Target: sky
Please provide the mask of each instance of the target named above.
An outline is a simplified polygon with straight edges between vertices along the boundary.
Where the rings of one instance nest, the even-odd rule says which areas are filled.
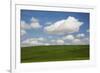
[[[20,15],[21,17],[20,21],[21,35],[20,33],[21,37],[21,45],[22,47],[26,46],[30,46],[47,45],[85,45],[89,44],[89,23],[90,25],[89,20],[89,13],[84,13],[80,12],[82,13],[76,12],[69,12],[53,11],[47,11],[31,10],[21,10],[21,14]]]

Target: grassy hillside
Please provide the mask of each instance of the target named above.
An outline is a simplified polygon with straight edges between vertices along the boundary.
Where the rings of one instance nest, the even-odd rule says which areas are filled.
[[[22,47],[21,50],[21,61],[22,63],[35,62],[40,62],[55,61],[60,61],[75,60],[88,60],[89,58],[89,45],[54,45],[52,46],[40,46],[26,47]]]

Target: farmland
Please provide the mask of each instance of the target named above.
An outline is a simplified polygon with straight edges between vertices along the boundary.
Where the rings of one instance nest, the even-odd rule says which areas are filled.
[[[66,61],[81,60],[89,60],[89,45],[52,45],[50,46],[37,46],[25,47],[21,47],[21,63],[26,63],[37,62],[41,62],[56,61]]]

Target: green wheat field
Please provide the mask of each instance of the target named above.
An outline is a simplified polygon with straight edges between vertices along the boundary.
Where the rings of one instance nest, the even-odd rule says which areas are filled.
[[[66,61],[81,60],[89,60],[89,45],[51,45],[49,46],[39,46],[25,47],[21,47],[21,63],[27,63],[38,62],[42,62],[57,61]]]

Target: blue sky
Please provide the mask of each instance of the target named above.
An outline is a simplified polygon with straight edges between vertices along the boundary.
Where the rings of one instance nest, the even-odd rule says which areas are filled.
[[[85,35],[84,38],[89,38],[89,23],[90,25],[89,20],[89,13],[84,13],[80,12],[82,13],[76,12],[62,12],[58,11],[60,12],[56,11],[45,11],[29,10],[21,10],[21,15],[20,13],[21,17],[21,21],[20,19],[21,22],[24,21],[24,25],[23,26],[27,24],[30,28],[30,29],[21,28],[21,30],[23,30],[27,33],[21,36],[21,40],[22,42],[28,39],[33,38],[38,38],[40,37],[48,39],[46,40],[56,39],[58,38],[59,39],[65,36],[70,35],[74,36],[74,37],[80,34],[82,35],[83,34]],[[82,21],[82,25],[78,27],[80,29],[76,32],[73,31],[72,33],[64,32],[64,34],[59,34],[61,35],[57,34],[53,34],[51,33],[52,32],[48,33],[49,30],[47,28],[50,26],[51,29],[51,25],[57,24],[59,25],[60,28],[61,24],[58,24],[60,22],[64,20],[67,24],[65,24],[65,25],[69,24],[67,25],[72,25],[67,23],[69,22],[66,22],[70,19],[73,19],[71,20],[70,20],[73,25],[74,23],[73,23],[75,19],[75,23],[79,23],[81,24]],[[57,32],[61,30],[57,30],[53,29],[55,30],[53,31],[59,33]],[[45,27],[47,31],[46,33],[44,29]],[[31,27],[33,26],[34,27],[33,28]],[[35,25],[36,23],[36,27]],[[78,24],[74,24],[76,25]],[[62,27],[63,29],[63,26]]]

